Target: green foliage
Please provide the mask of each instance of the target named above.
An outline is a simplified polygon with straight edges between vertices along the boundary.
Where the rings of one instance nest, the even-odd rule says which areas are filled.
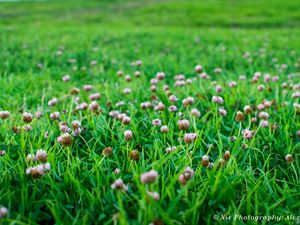
[[[299,215],[299,139],[296,135],[300,122],[293,104],[300,100],[291,98],[292,88],[285,95],[280,83],[287,82],[288,75],[299,72],[299,18],[297,1],[216,1],[116,1],[69,1],[0,3],[1,48],[0,53],[0,110],[10,110],[11,116],[6,120],[0,120],[0,145],[7,153],[0,157],[0,206],[8,207],[9,213],[0,223],[11,224],[144,224],[162,221],[166,224],[274,224],[277,221],[225,220],[214,220],[214,216],[233,215]],[[234,121],[235,114],[246,105],[257,105],[265,99],[277,101],[269,110],[271,124],[277,124],[280,129],[260,128],[258,124],[250,123],[250,116],[240,123]],[[86,130],[76,137],[72,146],[64,148],[55,140],[60,134],[58,121],[49,120],[49,112],[68,110],[68,114],[61,114],[61,120],[69,123],[79,119]],[[180,100],[175,104],[192,125],[187,132],[196,132],[199,136],[194,144],[189,145],[179,141],[185,132],[178,130],[177,123],[180,115],[167,112],[170,104],[163,87],[167,83],[171,90]],[[76,108],[75,97],[69,93],[74,86],[80,88],[80,102],[90,102],[89,93],[82,90],[83,84],[93,84],[93,93],[100,92],[101,98],[98,102],[102,111],[98,116],[88,110],[74,114],[70,113]],[[33,165],[25,161],[27,154],[34,153],[41,148],[46,149],[51,171],[37,180],[25,174],[26,167]],[[159,71],[166,72],[166,80],[157,85],[156,95],[166,104],[166,111],[141,110],[140,102],[151,101],[150,80]],[[175,87],[173,77],[177,74],[184,74],[188,79],[197,77],[193,67],[200,63],[212,79],[207,81],[198,78],[189,86]],[[22,112],[35,112],[39,110],[44,113],[43,118],[31,121],[32,131],[14,134],[11,127],[23,124]],[[251,84],[251,78],[256,71],[279,76],[279,82],[266,84],[264,92],[257,92],[257,84]],[[210,81],[215,81],[225,89],[221,92],[228,115],[222,118],[216,114],[216,105],[211,102],[211,97],[217,94]],[[231,157],[223,168],[207,169],[201,165],[202,155],[207,154],[216,165],[226,150],[230,150]],[[158,181],[149,185],[142,185],[139,175],[154,168],[159,174]],[[131,116],[131,123],[127,126],[107,115],[114,108]],[[188,165],[195,170],[195,176],[183,187],[177,179]],[[128,193],[111,190],[111,184],[120,177],[128,187]],[[150,123],[159,117],[164,125],[168,125],[170,132],[165,135]],[[249,127],[257,132],[252,140],[244,140],[240,131]],[[133,75],[138,68],[130,64],[140,58],[143,62],[140,79]],[[180,101],[188,96],[196,98],[193,106],[185,108]],[[132,82],[127,82],[115,74],[119,69],[132,76]],[[134,140],[126,143],[122,132],[131,128]],[[160,200],[156,202],[147,195],[147,189],[160,193]],[[136,148],[141,155],[137,162],[130,159],[129,152]],[[102,150],[110,145],[113,149],[112,157],[103,157]],[[190,108],[197,108],[202,114],[200,118],[191,117]],[[59,103],[51,109],[46,103],[55,96]],[[291,153],[295,159],[291,165],[286,162],[285,155]],[[238,84],[236,88],[228,89],[228,82],[235,80]],[[165,151],[168,146],[176,146],[177,150],[169,154]],[[71,82],[61,82],[64,74],[70,74]],[[126,96],[122,93],[125,87],[132,88],[132,93]],[[119,101],[125,101],[125,106],[118,108],[114,105]],[[218,75],[213,72],[215,68],[222,68],[222,74]],[[280,221],[276,224],[294,224],[295,221]],[[246,75],[247,81],[237,80],[241,74]],[[279,70],[281,63],[288,66],[286,70]],[[294,77],[291,82],[299,84],[299,77]],[[59,49],[64,49],[61,56],[56,55]],[[71,64],[68,59],[76,59],[76,64]],[[94,67],[89,63],[93,60],[98,61]],[[49,138],[44,138],[45,131],[49,131]],[[120,169],[120,174],[113,174],[116,168]],[[249,145],[246,150],[241,147],[245,143]],[[247,52],[251,55],[247,58],[242,56]],[[207,148],[207,144],[214,144],[213,148]],[[236,141],[229,141],[235,135]]]

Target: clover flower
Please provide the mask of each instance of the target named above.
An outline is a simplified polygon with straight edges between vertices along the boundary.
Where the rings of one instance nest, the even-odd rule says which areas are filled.
[[[133,135],[131,130],[126,130],[124,133],[125,140],[127,141],[131,140]]]
[[[148,172],[143,173],[140,177],[141,182],[144,184],[152,183],[157,179],[158,175],[158,174],[155,170],[151,170]]]
[[[190,126],[190,122],[189,121],[185,119],[182,119],[177,122],[177,123],[179,130],[187,130]]]
[[[8,209],[5,207],[0,207],[0,219],[6,216],[7,216],[8,212]]]
[[[124,184],[123,180],[120,178],[116,180],[111,186],[112,189],[114,189],[126,192],[128,191],[128,186]]]
[[[181,184],[184,185],[194,176],[194,170],[192,168],[188,167],[184,170],[184,171],[179,177],[178,179]]]
[[[52,98],[54,99],[50,99],[48,102],[48,106],[55,106],[56,105],[58,101],[57,98]]]
[[[60,117],[60,113],[58,112],[52,112],[54,113],[50,113],[50,119],[53,120],[58,120]]]
[[[61,135],[57,138],[57,140],[60,144],[64,146],[68,146],[72,145],[73,140],[72,139],[71,135],[69,133],[65,133]]]
[[[10,116],[10,112],[8,111],[0,111],[0,118],[2,119],[6,119]]]
[[[242,131],[243,137],[246,139],[251,139],[253,136],[253,131],[249,130],[250,129],[246,129]]]
[[[26,123],[30,123],[32,121],[33,117],[33,115],[31,113],[25,112],[23,114],[23,121]]]
[[[152,197],[155,201],[159,201],[160,200],[160,196],[159,193],[155,192],[153,192],[147,191],[148,196]]]
[[[213,96],[212,99],[213,102],[219,104],[223,104],[224,102],[223,98],[219,96]]]
[[[197,137],[197,134],[195,133],[186,133],[184,136],[184,141],[189,144],[195,141]]]
[[[155,126],[161,126],[161,120],[157,118],[157,119],[152,120],[152,125]]]

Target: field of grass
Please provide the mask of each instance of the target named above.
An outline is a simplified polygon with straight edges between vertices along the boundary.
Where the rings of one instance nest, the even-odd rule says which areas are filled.
[[[0,203],[0,224],[88,224],[257,224],[300,224],[300,218],[300,118],[300,37],[300,7],[297,0],[226,1],[216,0],[203,1],[189,0],[128,0],[94,1],[25,1],[0,3]]]

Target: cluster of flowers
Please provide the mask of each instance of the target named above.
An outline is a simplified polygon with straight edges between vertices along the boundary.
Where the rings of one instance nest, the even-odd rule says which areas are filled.
[[[41,149],[38,149],[35,155],[33,154],[28,154],[26,158],[27,163],[40,162],[42,163],[32,167],[28,167],[26,170],[26,174],[28,175],[30,175],[34,178],[38,178],[44,175],[48,172],[49,172],[51,167],[50,165],[51,164],[47,162],[47,153],[45,150]]]
[[[150,170],[150,171],[144,173],[140,176],[140,180],[142,184],[149,184],[153,183],[157,180],[158,176],[158,172],[154,170]],[[123,180],[120,178],[119,177],[111,186],[111,188],[114,189],[120,190],[126,192],[128,191],[128,186],[124,184]],[[152,198],[156,201],[159,201],[160,197],[159,193],[154,191],[147,191],[148,196]]]

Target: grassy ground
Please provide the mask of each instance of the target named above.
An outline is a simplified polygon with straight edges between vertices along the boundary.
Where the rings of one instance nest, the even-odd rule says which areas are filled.
[[[300,37],[299,22],[299,7],[296,1],[215,1],[120,1],[84,1],[20,2],[0,3],[0,77],[0,111],[7,110],[11,113],[8,119],[0,119],[0,144],[5,153],[0,158],[0,206],[8,208],[8,213],[0,221],[4,224],[226,224],[294,224],[299,222],[299,149],[299,97],[291,97],[299,92]],[[38,149],[45,149],[51,170],[37,179],[25,174],[26,168],[38,165],[37,161],[26,161],[27,154],[36,154]],[[79,120],[83,127],[79,136],[72,136],[73,144],[65,148],[56,139],[61,134],[59,122],[67,122],[70,128],[73,120]],[[92,103],[88,95],[99,92],[102,98],[97,101],[102,112],[98,114],[88,109],[72,113],[79,102]],[[38,111],[43,112],[43,117],[30,121],[31,131],[14,132],[12,127],[25,125],[22,114],[27,111],[33,114]],[[141,184],[140,175],[152,169],[158,172],[158,178],[152,184]],[[108,115],[113,109],[125,113],[132,119],[128,125]],[[150,101],[155,105],[162,101],[166,108],[162,112],[153,109],[141,110],[140,103]],[[187,167],[194,169],[194,176],[183,186],[178,179]],[[165,72],[166,77],[156,85],[156,93],[150,90],[150,81],[160,71]],[[180,87],[174,85],[177,73],[191,79],[191,84]],[[245,113],[243,121],[236,121],[236,112],[242,110],[248,104],[254,111],[249,115]],[[128,187],[127,192],[113,189],[111,185],[120,177]],[[199,77],[193,68],[200,63],[211,79],[206,80]],[[259,114],[262,110],[269,114],[269,127],[261,127]],[[169,128],[169,133],[162,133],[159,127],[152,126],[152,121],[158,118]],[[187,131],[179,130],[177,123],[183,117],[191,123]],[[188,145],[183,139],[185,133],[197,133],[197,139]],[[163,87],[169,84],[170,92],[178,97],[178,102],[172,103],[168,99],[168,94]],[[216,165],[209,169],[202,164],[204,154]],[[194,103],[186,108],[181,101],[189,96],[194,97]],[[215,94],[225,99],[222,105],[214,104],[211,99]],[[254,135],[251,139],[245,139],[242,132],[245,128],[252,130]],[[279,78],[277,82],[264,82],[265,73]],[[124,130],[131,130],[134,136],[129,142],[124,139]],[[241,218],[237,216],[276,216],[270,219]],[[259,110],[258,105],[267,101],[272,103],[270,108]],[[56,111],[60,112],[60,120],[51,120],[49,114]],[[201,112],[201,117],[194,117],[189,113],[194,107]],[[161,196],[157,202],[146,191],[155,191]],[[251,82],[254,74],[259,71],[263,74],[256,83]],[[231,156],[219,167],[225,151],[230,151]],[[169,113],[168,106],[175,104],[178,108],[177,113]],[[49,107],[48,101],[53,98],[58,98],[57,106]],[[109,146],[113,149],[110,157],[104,155],[104,149]],[[139,160],[132,160],[132,150],[139,151]],[[91,84],[93,89],[90,93],[83,90],[84,84]],[[223,107],[228,111],[225,117],[220,116],[218,110]],[[80,93],[76,95],[69,94],[74,87],[80,88]],[[166,149],[171,146],[176,146],[176,151],[167,154]],[[290,153],[295,159],[290,163],[284,158]],[[70,74],[71,80],[63,83],[62,76]],[[221,93],[215,92],[216,84],[224,87]],[[234,80],[238,85],[232,89],[227,85]],[[132,81],[126,82],[124,76],[130,73]],[[124,95],[124,88],[131,88],[131,94]],[[142,67],[133,65],[137,60],[142,60]],[[135,71],[141,71],[141,78],[134,77]],[[125,71],[122,77],[117,76],[117,70]],[[222,68],[221,74],[214,73],[215,68]],[[258,91],[258,85],[264,85],[264,91]],[[246,80],[239,80],[239,75],[246,75]],[[115,106],[119,101],[124,101],[125,105]],[[119,167],[120,173],[113,173]],[[258,122],[251,121],[254,116]]]

